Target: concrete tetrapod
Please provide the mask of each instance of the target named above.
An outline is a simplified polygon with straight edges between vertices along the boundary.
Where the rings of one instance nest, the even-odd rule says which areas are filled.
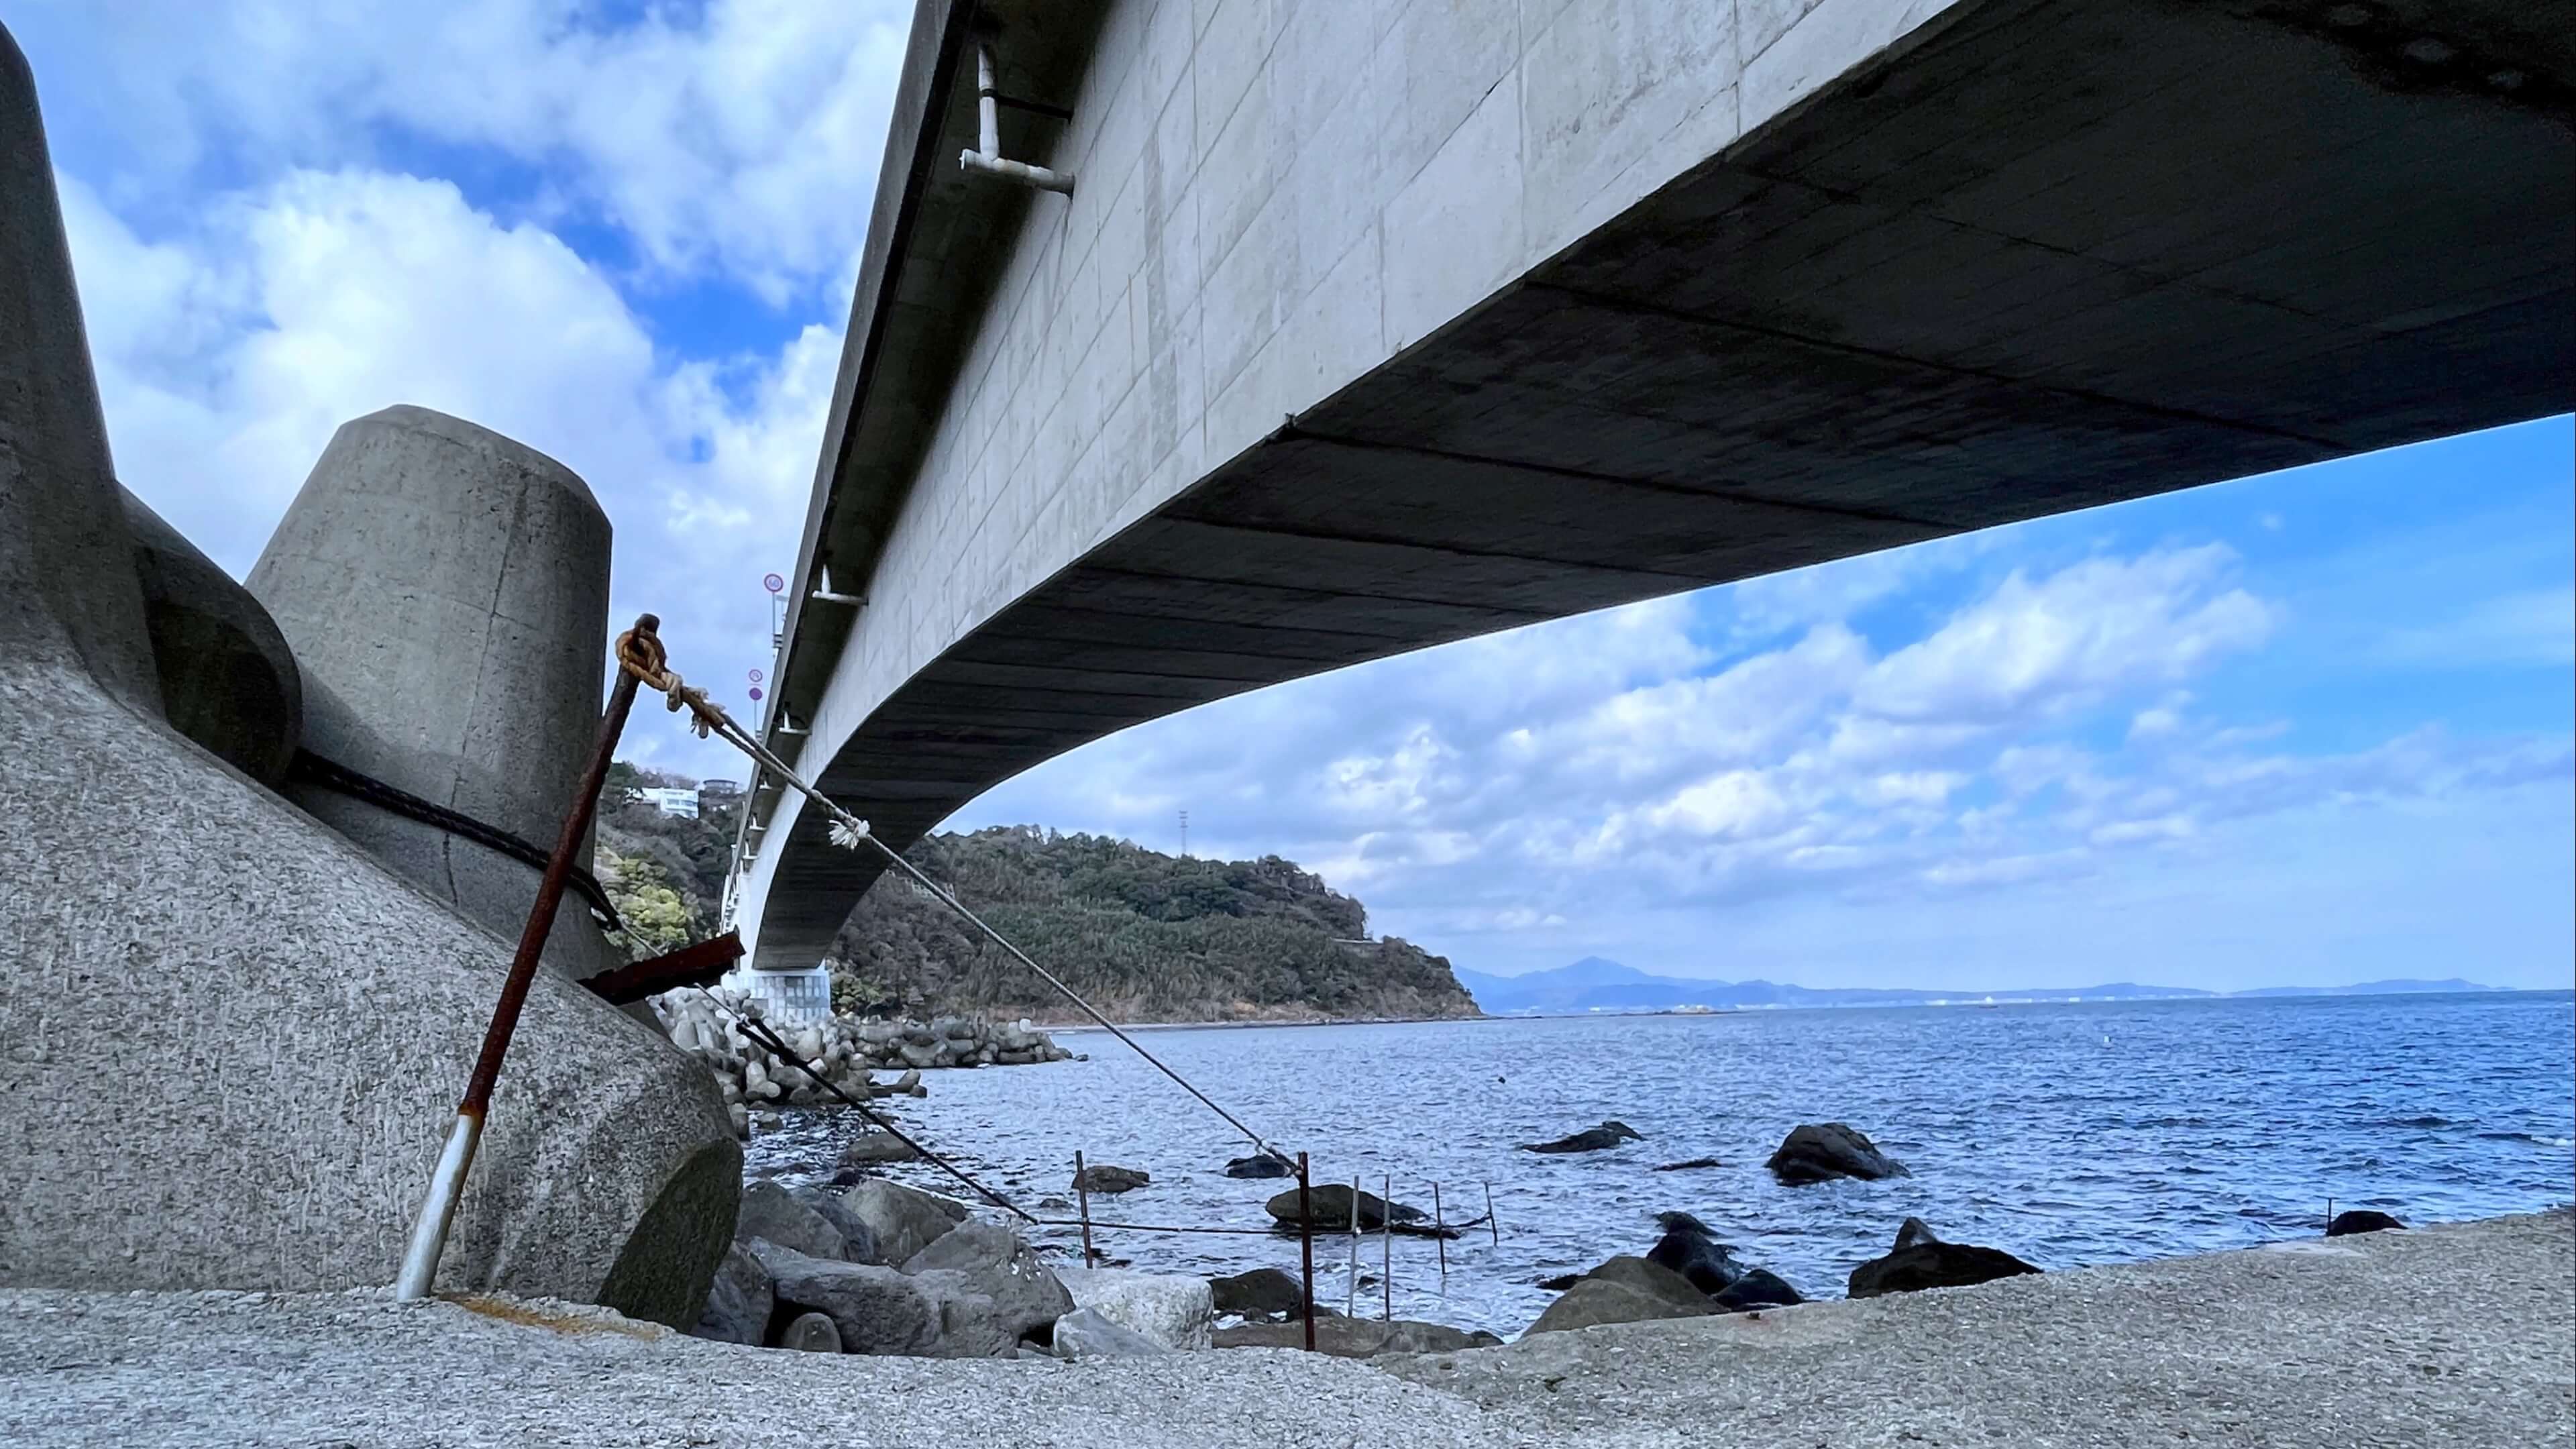
[[[245,581],[292,646],[306,685],[304,747],[324,758],[547,847],[553,842],[596,730],[606,647],[611,527],[582,479],[553,459],[490,430],[423,408],[397,405],[340,426]],[[538,870],[437,828],[326,788],[298,783],[287,792],[298,804],[476,922],[514,941],[526,917]],[[583,909],[559,914],[543,959],[578,980],[623,962]]]
[[[12,1103],[0,1126],[11,1186],[0,1198],[0,1287],[332,1289],[389,1283],[503,974],[509,947],[169,728],[160,709],[142,603],[100,416],[31,79],[13,41],[0,37],[0,593],[0,912],[0,1010]],[[667,1043],[567,979],[541,972],[519,1029],[438,1285],[593,1301],[671,1324],[693,1323],[731,1235],[741,1158],[711,1079]]]

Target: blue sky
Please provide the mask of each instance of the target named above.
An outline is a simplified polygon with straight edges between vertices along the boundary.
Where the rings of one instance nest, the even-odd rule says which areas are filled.
[[[1107,831],[1170,849],[1184,807],[1199,853],[1291,855],[1369,902],[1374,923],[1479,969],[1514,973],[1597,953],[1672,974],[1977,988],[2135,979],[2214,987],[2427,975],[2565,988],[2576,973],[2576,425],[2564,417],[1873,556],[1448,647],[1230,701],[1105,740],[1004,785],[957,819]],[[336,423],[397,401],[447,409],[545,448],[586,476],[617,525],[616,611],[663,613],[681,669],[733,693],[768,659],[761,573],[792,563],[910,7],[755,0],[666,5],[470,0],[438,7],[227,0],[184,6],[34,0],[8,21],[37,74],[122,478],[234,572],[244,572]],[[631,737],[637,754],[699,773],[740,773],[657,718]]]

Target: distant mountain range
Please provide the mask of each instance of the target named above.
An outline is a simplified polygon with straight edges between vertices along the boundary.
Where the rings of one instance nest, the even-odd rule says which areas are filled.
[[[2336,987],[2276,987],[2229,993],[2131,983],[1992,991],[1927,990],[1896,988],[1810,988],[1758,980],[1732,982],[1655,976],[1604,958],[1588,957],[1564,967],[1509,978],[1461,969],[1453,973],[1486,1014],[1659,1011],[1691,1006],[1719,1008],[1851,1006],[2070,1000],[2107,1001],[2179,998],[2330,996],[2491,990],[2464,980],[2390,980]]]

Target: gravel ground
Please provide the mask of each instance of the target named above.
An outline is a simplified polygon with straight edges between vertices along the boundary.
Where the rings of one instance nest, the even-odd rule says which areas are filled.
[[[1117,1363],[954,1362],[803,1355],[711,1344],[562,1304],[394,1304],[378,1294],[0,1292],[0,1444],[353,1446],[966,1445],[1428,1448],[1454,1445],[2067,1446],[2224,1445],[2473,1449],[2576,1444],[2576,1218],[2557,1214],[2020,1279],[1970,1289],[1725,1318],[1592,1329],[1492,1350],[1355,1363],[1284,1351],[1223,1351]]]

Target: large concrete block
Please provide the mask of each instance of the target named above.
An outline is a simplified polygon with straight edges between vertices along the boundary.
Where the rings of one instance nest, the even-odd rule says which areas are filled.
[[[298,745],[302,716],[301,674],[274,620],[252,595],[129,491],[119,489],[124,521],[131,542],[134,572],[142,590],[146,621],[166,720],[175,729],[266,786],[280,788]]]
[[[278,621],[305,675],[305,747],[316,754],[550,849],[597,732],[608,635],[610,525],[582,480],[555,460],[484,428],[427,409],[398,405],[341,426],[250,573],[246,585]],[[412,881],[506,939],[517,939],[539,875],[531,866],[412,819],[316,786],[295,785],[290,797]],[[561,912],[548,944],[546,963],[579,980],[620,962],[585,910]]]
[[[0,260],[0,444],[0,655],[28,665],[81,666],[113,695],[139,711],[158,712],[158,693],[141,598],[121,528],[115,528],[116,484],[31,73],[13,38],[0,27]]]
[[[103,435],[27,68],[0,32],[0,159],[8,189],[0,261],[0,758],[0,1054],[10,1107],[0,1114],[0,1287],[325,1289],[390,1283],[507,965],[508,947],[174,731],[158,715],[143,604]],[[542,972],[530,995],[438,1284],[592,1300],[672,1324],[693,1323],[731,1234],[741,1160],[711,1078],[666,1043],[569,980]]]

